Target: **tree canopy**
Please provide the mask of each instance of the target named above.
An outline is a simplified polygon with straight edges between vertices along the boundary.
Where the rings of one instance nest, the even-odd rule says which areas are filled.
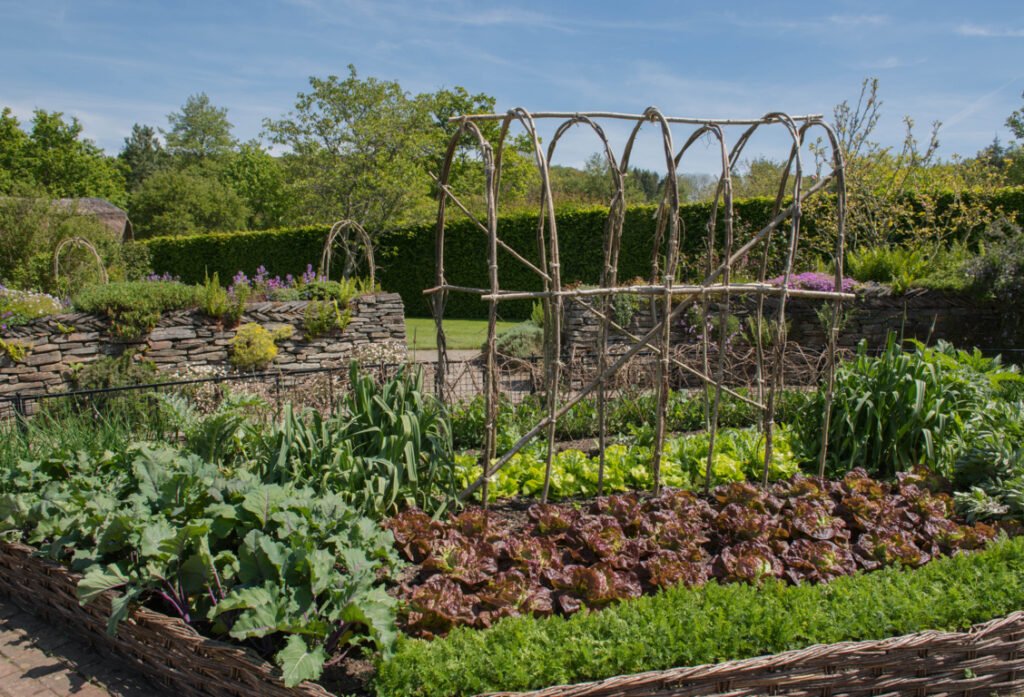
[[[163,131],[167,148],[171,155],[193,161],[197,161],[224,156],[234,148],[236,142],[231,133],[233,127],[227,116],[227,109],[214,106],[205,92],[188,97],[180,111],[169,114],[167,118],[169,126],[168,130]]]
[[[75,117],[67,121],[62,113],[37,109],[27,133],[9,108],[4,108],[0,115],[0,193],[20,195],[29,190],[41,190],[53,198],[96,197],[105,198],[122,207],[127,200],[124,178],[115,161],[107,156],[90,140],[82,137],[82,126]]]

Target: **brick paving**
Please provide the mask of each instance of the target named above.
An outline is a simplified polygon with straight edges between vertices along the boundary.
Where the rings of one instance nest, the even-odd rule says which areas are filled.
[[[165,697],[167,692],[146,680],[124,661],[87,644],[65,630],[50,624],[21,609],[6,598],[0,597],[0,697],[154,697]]]

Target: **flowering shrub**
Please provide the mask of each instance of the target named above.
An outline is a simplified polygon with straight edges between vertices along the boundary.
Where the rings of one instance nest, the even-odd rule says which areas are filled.
[[[26,323],[34,319],[63,312],[67,309],[65,304],[59,299],[49,294],[15,290],[4,286],[0,283],[0,332]]]
[[[820,291],[832,291],[836,290],[834,275],[817,272],[806,272],[790,276],[789,283],[790,288]],[[853,278],[844,277],[842,283],[842,292],[851,292],[858,284]],[[783,276],[779,276],[767,281],[773,285],[781,286],[783,282]]]

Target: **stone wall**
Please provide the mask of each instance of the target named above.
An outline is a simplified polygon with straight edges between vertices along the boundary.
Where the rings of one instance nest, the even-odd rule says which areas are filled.
[[[840,336],[840,346],[853,348],[862,338],[872,347],[884,346],[889,331],[931,343],[942,338],[962,347],[993,349],[1014,345],[1008,308],[960,294],[916,288],[904,294],[894,294],[887,286],[868,284],[856,290],[857,300],[844,302],[845,319]],[[825,336],[818,313],[823,301],[790,298],[787,303],[788,339],[806,348],[819,349],[825,346]],[[565,304],[563,347],[567,355],[591,354],[599,343],[599,320],[578,303],[568,299]],[[685,313],[672,327],[672,343],[696,342],[699,334]],[[643,335],[652,325],[650,303],[644,300],[640,309],[631,319],[627,328],[634,334]],[[730,310],[743,320],[756,311],[756,299],[735,298]],[[765,302],[765,318],[773,317],[777,309],[778,298],[767,298]],[[613,348],[631,343],[624,335],[614,332],[609,340]]]
[[[194,310],[165,313],[155,328],[145,336],[129,341],[110,335],[108,322],[104,317],[82,313],[51,316],[8,330],[3,337],[5,341],[26,346],[29,353],[18,363],[0,352],[0,396],[66,389],[69,374],[73,364],[93,361],[102,356],[116,356],[129,349],[138,351],[162,369],[170,371],[199,366],[230,370],[229,345],[236,332]],[[345,329],[306,341],[301,330],[307,302],[269,302],[248,304],[241,323],[257,323],[272,331],[290,324],[294,329],[291,337],[277,343],[278,353],[272,367],[283,371],[345,365],[356,347],[381,342],[399,342],[404,352],[405,340],[404,309],[400,295],[392,293],[381,293],[359,297],[351,302],[351,320]]]

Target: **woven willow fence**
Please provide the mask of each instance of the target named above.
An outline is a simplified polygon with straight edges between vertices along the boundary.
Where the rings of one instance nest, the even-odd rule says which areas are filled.
[[[729,391],[724,382],[725,331],[718,331],[717,361],[710,361],[709,310],[712,297],[716,302],[719,326],[727,326],[731,297],[744,294],[758,297],[755,327],[758,384],[756,399],[746,399],[762,410],[765,441],[765,481],[772,456],[776,393],[784,386],[783,368],[786,343],[786,302],[789,297],[805,297],[833,303],[829,333],[824,429],[827,435],[834,377],[836,338],[842,301],[854,297],[842,292],[846,197],[843,159],[835,132],[819,115],[793,116],[775,112],[756,119],[734,120],[670,117],[651,107],[641,114],[529,112],[519,107],[504,114],[467,115],[451,119],[457,125],[438,179],[439,199],[436,242],[436,284],[428,290],[437,331],[438,364],[437,381],[445,384],[446,344],[443,320],[449,293],[475,294],[489,304],[485,381],[486,425],[481,474],[462,494],[465,499],[479,488],[486,503],[488,480],[534,438],[546,433],[547,457],[542,500],[548,496],[557,420],[591,392],[597,395],[600,451],[598,490],[604,488],[605,386],[632,357],[644,350],[657,354],[658,409],[651,465],[655,492],[661,487],[660,468],[664,444],[670,368],[674,366],[699,378],[705,386],[710,441],[705,486],[709,486],[721,395]],[[569,288],[563,285],[557,225],[549,165],[563,136],[577,125],[589,130],[597,139],[606,159],[613,190],[603,231],[603,267],[599,287],[591,289]],[[497,451],[498,354],[495,335],[499,304],[506,300],[538,299],[543,305],[546,415],[499,457]],[[657,130],[664,157],[665,186],[652,245],[650,276],[646,283],[619,285],[618,264],[626,205],[626,177],[633,148],[645,124]],[[792,142],[787,164],[782,170],[772,221],[744,241],[735,239],[731,175],[752,136],[763,127],[783,128]],[[706,263],[702,278],[681,278],[678,170],[694,143],[707,138],[717,143],[721,171],[707,226]],[[541,182],[536,251],[516,250],[497,235],[498,196],[504,150],[514,125],[524,129]],[[814,291],[789,287],[799,243],[802,208],[807,198],[832,189],[837,203],[834,291]],[[561,395],[561,331],[563,299],[572,297],[600,320],[599,367],[593,381],[569,395]],[[450,284],[446,278],[445,233],[448,203],[455,205],[481,231],[481,257],[488,264],[489,288],[474,288]],[[483,164],[486,215],[476,216],[450,186],[453,160],[468,139],[476,144]],[[695,305],[700,307],[704,326],[702,359],[696,366],[673,357],[670,325]],[[612,299],[622,293],[649,301],[656,324],[642,336],[629,334],[613,320]],[[829,170],[805,191],[802,155],[811,129],[824,131]],[[503,289],[500,285],[499,250],[540,278],[542,290]],[[781,285],[766,283],[769,244],[774,231],[786,225],[786,260]],[[620,158],[616,154],[601,124],[609,119],[634,123]],[[733,267],[762,251],[757,283],[734,283]],[[608,336],[612,330],[625,334],[633,343],[613,360],[608,354]],[[478,124],[485,121],[501,121],[497,143],[488,142]],[[545,151],[537,122],[556,123]],[[765,322],[764,297],[779,296],[774,315]],[[733,145],[726,143],[725,127],[746,127]],[[677,150],[673,129],[685,127],[691,131]],[[828,444],[823,437],[818,466],[823,468]]]

